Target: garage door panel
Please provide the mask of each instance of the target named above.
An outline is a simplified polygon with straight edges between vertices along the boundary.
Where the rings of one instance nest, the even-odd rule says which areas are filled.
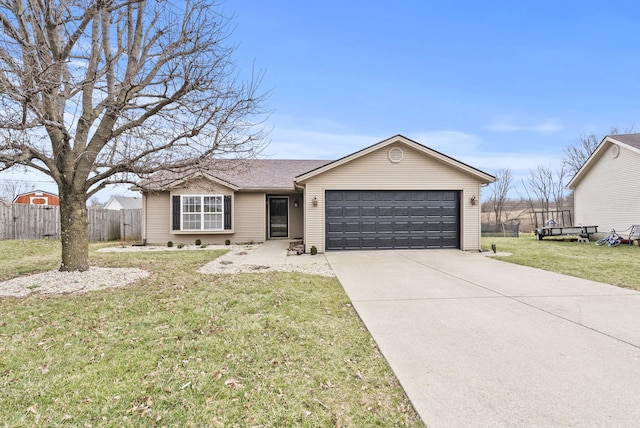
[[[344,192],[337,191],[333,191],[331,192],[327,192],[326,197],[327,201],[330,202],[338,201],[342,201],[344,197]]]
[[[361,215],[361,211],[360,207],[357,207],[345,206],[343,212],[345,217],[360,217]]]
[[[427,207],[426,211],[426,215],[430,217],[440,217],[443,215],[444,209],[443,207],[439,206],[435,207]]]
[[[326,250],[345,249],[352,249],[459,248],[459,199],[457,191],[326,191]]]
[[[386,222],[378,222],[378,226],[377,231],[379,233],[393,233],[393,224],[392,222],[388,222],[384,221]]]
[[[373,236],[369,237],[363,237],[360,242],[360,245],[359,243],[361,249],[376,249],[378,245],[378,241],[377,237]]]
[[[409,222],[394,222],[394,232],[397,233],[401,233],[405,234],[410,232],[411,231],[411,227]]]
[[[343,200],[346,201],[354,202],[355,201],[360,201],[360,194],[355,192],[343,192]]]
[[[444,217],[448,217],[455,218],[457,215],[457,209],[454,207],[443,207],[442,210],[442,216]]]
[[[326,229],[327,227],[327,232],[332,233],[338,233],[342,234],[343,232],[343,223],[341,222],[327,222]]]
[[[425,216],[427,211],[425,206],[419,206],[421,207],[415,206],[410,206],[408,212],[409,210],[409,215],[412,217],[423,217]]]
[[[411,221],[410,224],[410,228],[411,232],[419,233],[423,233],[426,229],[426,221]]]
[[[344,217],[344,212],[343,207],[339,206],[338,207],[332,206],[328,206],[326,211],[327,215],[326,213],[328,219],[335,218],[340,218]]]
[[[423,191],[411,191],[410,194],[410,199],[411,201],[422,202],[426,200],[426,196],[427,192]]]
[[[392,249],[395,247],[393,246],[394,238],[391,236],[380,236],[378,239],[378,245],[377,245],[379,249]]]
[[[403,206],[399,207],[394,207],[393,212],[393,214],[395,218],[402,217],[408,217],[409,215],[409,207]]]
[[[361,216],[364,217],[373,217],[375,218],[377,214],[377,210],[375,206],[364,206],[362,207],[361,208]]]
[[[411,240],[409,236],[395,236],[394,248],[399,249],[409,249],[411,244]]]
[[[360,229],[361,233],[368,234],[375,234],[377,231],[377,223],[372,221],[363,221],[365,222],[361,222],[361,226]]]
[[[427,238],[424,236],[411,236],[410,239],[410,248],[415,249],[421,249],[426,248],[427,244]]]
[[[393,207],[387,206],[383,206],[385,207],[378,207],[377,213],[378,217],[392,217],[393,215]]]
[[[377,199],[377,192],[373,191],[362,191],[360,192],[359,192],[361,196],[361,200],[364,201],[376,201]]]
[[[457,232],[458,227],[457,223],[453,222],[443,222],[442,225],[442,229],[440,229],[444,232],[454,233]]]
[[[405,201],[409,201],[410,199],[410,192],[406,191],[395,191],[393,195],[393,200],[396,201],[400,202]]]
[[[345,222],[344,225],[343,231],[346,233],[359,233],[361,224],[358,222]]]
[[[443,223],[430,221],[426,223],[426,231],[429,232],[438,232],[442,231],[442,224]]]

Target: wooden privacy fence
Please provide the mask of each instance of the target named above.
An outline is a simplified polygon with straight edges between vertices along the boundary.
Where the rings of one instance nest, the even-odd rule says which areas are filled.
[[[59,207],[53,206],[14,204],[0,204],[0,239],[60,239],[60,212]],[[141,209],[133,210],[110,210],[89,208],[88,213],[88,223],[89,237],[90,241],[141,240]]]

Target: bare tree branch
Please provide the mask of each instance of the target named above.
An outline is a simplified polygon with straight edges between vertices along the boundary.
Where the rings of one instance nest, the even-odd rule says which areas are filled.
[[[261,72],[245,82],[240,80],[232,58],[233,46],[229,45],[229,20],[212,0],[196,0],[178,3],[161,0],[0,0],[0,133],[0,170],[19,165],[34,168],[51,176],[58,185],[63,229],[63,266],[69,269],[70,259],[65,259],[65,250],[72,247],[86,217],[82,217],[87,198],[108,184],[134,181],[136,176],[179,165],[197,165],[200,160],[227,156],[252,158],[263,148],[266,135],[260,123],[266,112],[263,107],[267,95],[259,92]],[[81,252],[85,260],[75,264],[78,269],[85,267],[87,251]]]

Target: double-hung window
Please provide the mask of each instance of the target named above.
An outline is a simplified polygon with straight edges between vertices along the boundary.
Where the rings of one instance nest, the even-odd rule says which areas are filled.
[[[224,204],[222,195],[182,195],[180,203],[181,207],[181,230],[186,231],[209,231],[224,230]]]

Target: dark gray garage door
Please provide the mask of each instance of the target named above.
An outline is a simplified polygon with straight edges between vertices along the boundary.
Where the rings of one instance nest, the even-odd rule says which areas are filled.
[[[413,249],[436,248],[460,248],[459,231],[459,191],[334,191],[326,191],[326,250],[377,249]]]

